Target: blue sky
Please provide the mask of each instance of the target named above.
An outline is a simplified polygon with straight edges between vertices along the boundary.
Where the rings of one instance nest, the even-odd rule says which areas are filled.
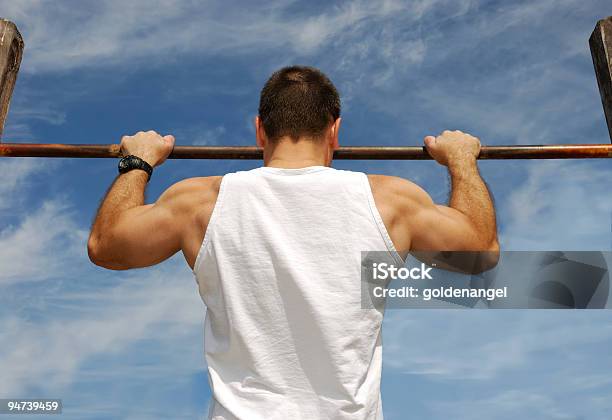
[[[176,135],[177,144],[254,144],[252,118],[256,115],[259,91],[271,72],[286,64],[307,64],[319,67],[336,83],[343,100],[341,144],[417,145],[425,135],[457,128],[479,136],[484,144],[547,143],[605,143],[609,142],[587,42],[596,21],[612,14],[609,1],[552,0],[500,2],[455,0],[320,2],[199,2],[126,0],[45,2],[0,0],[0,16],[15,21],[24,36],[26,48],[3,139],[17,142],[118,143],[121,135],[151,129]],[[210,394],[204,366],[202,328],[205,308],[199,298],[193,276],[179,253],[159,266],[123,272],[108,271],[90,264],[85,253],[88,230],[99,201],[116,175],[115,159],[76,160],[19,158],[0,161],[0,397],[53,397],[64,399],[65,419],[203,418]],[[383,401],[386,419],[607,419],[612,409],[611,349],[612,317],[608,311],[396,310],[388,311],[384,325]],[[612,166],[609,160],[481,162],[480,168],[496,199],[502,248],[509,250],[612,250]],[[338,162],[335,167],[407,177],[425,188],[437,202],[446,202],[449,187],[444,169],[431,162]],[[257,162],[169,161],[155,170],[147,195],[149,203],[171,184],[185,177],[215,175],[256,166]]]

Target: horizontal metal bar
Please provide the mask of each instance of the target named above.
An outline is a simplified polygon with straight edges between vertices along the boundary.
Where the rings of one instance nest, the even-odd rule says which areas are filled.
[[[612,144],[573,144],[569,145],[522,145],[500,146],[482,146],[478,159],[553,159],[612,158]],[[82,158],[116,158],[121,156],[119,144],[102,145],[98,144],[48,144],[26,143],[0,143],[0,157],[49,157]],[[334,159],[363,160],[425,160],[432,159],[423,146],[403,146],[395,147],[373,146],[359,146],[357,147],[342,147],[334,153]],[[251,146],[175,146],[169,157],[171,159],[262,159],[262,149]]]

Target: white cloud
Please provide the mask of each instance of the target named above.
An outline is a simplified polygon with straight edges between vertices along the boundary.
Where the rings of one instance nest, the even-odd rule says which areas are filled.
[[[5,209],[11,207],[15,201],[19,199],[21,195],[16,193],[23,193],[27,187],[32,185],[31,181],[34,176],[40,172],[44,172],[49,169],[49,165],[44,161],[27,158],[0,158],[0,172],[2,176],[0,183],[0,209]]]
[[[4,223],[0,224],[0,262],[8,255],[8,251],[2,246],[11,244],[11,236],[21,235],[20,230],[28,228],[23,225],[18,228],[9,223],[20,223],[29,212],[28,205],[31,198],[30,194],[32,190],[48,181],[44,177],[61,163],[57,161],[42,160],[35,158],[0,158],[0,172],[3,178],[0,182],[0,220],[4,219]],[[2,282],[4,270],[0,270],[0,283]],[[36,198],[36,207],[40,205],[40,197]],[[41,237],[45,238],[45,232],[40,232]],[[45,217],[39,212],[38,217]],[[54,205],[50,204],[52,210]],[[55,204],[59,206],[59,201]],[[39,232],[31,232],[37,234]]]
[[[612,176],[612,167],[604,161],[600,163],[543,161],[531,164],[527,171],[527,181],[517,185],[505,198],[500,217],[504,224],[502,235],[504,249],[525,250],[612,250],[612,195],[609,190],[609,181]]]
[[[47,108],[36,107],[32,107],[27,109],[19,109],[15,110],[11,113],[11,117],[20,120],[39,120],[52,125],[60,125],[66,122],[66,113],[55,109]]]
[[[509,372],[525,372],[535,368],[541,361],[541,355],[546,353],[549,361],[554,357],[563,358],[564,352],[574,351],[578,353],[588,345],[607,345],[612,339],[612,323],[601,316],[595,319],[594,314],[584,313],[580,316],[575,316],[569,311],[494,311],[485,313],[481,310],[456,310],[419,311],[415,312],[403,310],[390,311],[386,314],[384,336],[385,365],[396,373],[423,375],[441,380],[494,380]],[[580,370],[583,365],[576,364],[570,372],[584,374],[589,372]]]
[[[437,414],[453,413],[453,419],[460,420],[489,420],[492,416],[498,420],[512,420],[518,418],[561,420],[578,420],[584,417],[569,413],[565,407],[561,408],[555,400],[545,395],[531,391],[513,389],[500,392],[490,397],[481,398],[477,397],[470,399],[448,402],[433,401],[429,404]],[[579,411],[586,407],[577,407]],[[575,412],[576,408],[571,410]]]
[[[74,210],[60,200],[44,201],[39,208],[24,216],[17,225],[9,225],[0,230],[0,286],[16,282],[31,281],[38,281],[63,274],[73,273],[78,268],[77,263],[81,266],[86,259],[86,243],[88,235],[87,231],[77,226],[73,219]]]
[[[333,7],[303,18],[293,18],[285,12],[294,2],[271,2],[262,7],[252,7],[251,3],[235,4],[231,10],[216,2],[194,3],[167,0],[159,3],[152,9],[149,2],[140,0],[127,3],[120,0],[108,0],[89,4],[87,8],[75,8],[67,3],[56,3],[53,8],[36,1],[3,2],[4,16],[18,23],[27,45],[22,71],[29,72],[64,70],[88,65],[101,66],[120,64],[127,68],[139,63],[174,60],[177,54],[190,53],[221,55],[266,51],[270,52],[281,47],[287,47],[299,54],[312,54],[332,38],[363,19],[384,17],[407,8],[396,2],[356,2]]]
[[[159,354],[160,359],[172,359],[172,350],[168,347],[195,332],[202,323],[203,307],[198,299],[197,290],[188,270],[179,268],[177,264],[167,264],[154,269],[138,270],[132,273],[115,274],[115,278],[120,277],[122,282],[112,287],[95,287],[89,292],[71,292],[69,283],[88,282],[93,285],[103,277],[93,269],[81,271],[81,275],[72,277],[59,296],[54,296],[56,310],[54,314],[47,312],[47,317],[41,322],[32,322],[16,316],[5,316],[0,319],[0,341],[6,344],[0,350],[0,369],[2,373],[0,384],[0,395],[22,395],[34,386],[55,393],[80,379],[80,366],[93,357],[129,351],[129,346],[146,339],[157,341],[161,345],[160,352],[167,351],[166,355]],[[148,375],[158,377],[185,365],[178,363],[174,365],[152,366],[144,369],[133,366],[141,377]],[[201,364],[193,361],[192,371],[201,370]],[[106,366],[99,374],[112,374]],[[115,376],[120,377],[126,372],[114,372]]]
[[[192,139],[192,144],[197,145],[216,145],[223,144],[225,141],[224,137],[226,130],[224,126],[220,125],[213,128],[200,128],[195,130],[192,136],[184,136]]]

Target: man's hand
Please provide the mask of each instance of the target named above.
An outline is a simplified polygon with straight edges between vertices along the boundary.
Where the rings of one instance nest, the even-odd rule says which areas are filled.
[[[452,131],[444,130],[441,135],[437,137],[431,136],[426,136],[424,142],[428,152],[437,162],[445,166],[466,161],[472,162],[477,158],[480,151],[480,143],[479,139],[466,133],[459,131]]]
[[[121,140],[121,152],[123,156],[134,155],[144,160],[153,167],[161,165],[167,158],[172,151],[175,143],[175,138],[171,135],[162,136],[154,131],[143,132],[141,131],[132,136],[123,136]]]

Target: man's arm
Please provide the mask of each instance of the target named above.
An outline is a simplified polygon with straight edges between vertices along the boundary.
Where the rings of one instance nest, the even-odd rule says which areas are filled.
[[[426,137],[425,142],[427,149],[434,159],[448,168],[451,179],[451,194],[449,206],[437,205],[425,191],[412,182],[396,177],[369,177],[374,186],[378,186],[375,198],[388,222],[391,236],[399,251],[409,251],[419,259],[440,251],[480,251],[480,271],[491,268],[496,264],[499,254],[494,207],[486,185],[478,173],[476,161],[480,148],[480,143],[477,138],[460,132],[445,131],[438,137]],[[428,251],[419,255],[419,251]],[[470,254],[464,253],[463,257]]]
[[[476,159],[480,150],[480,141],[476,138],[458,131],[446,131],[439,137],[428,136],[425,140],[427,149],[434,159],[447,167],[451,180],[451,194],[448,206],[434,204],[430,197],[423,191],[418,198],[421,204],[416,215],[414,234],[412,238],[412,250],[496,251],[499,249],[497,235],[495,211],[490,194],[478,171]],[[432,228],[438,235],[427,234]]]
[[[181,249],[181,238],[182,220],[189,215],[185,198],[189,185],[189,180],[179,182],[166,190],[154,204],[144,205],[144,195],[147,182],[147,173],[142,170],[132,170],[116,178],[101,204],[93,224],[88,242],[88,253],[92,262],[106,268],[117,270],[149,266],[167,259]],[[163,137],[154,132],[140,132],[133,136],[123,136],[121,146],[123,155],[133,154],[142,158],[152,166],[158,166],[163,163],[173,148],[174,140],[172,136]]]
[[[145,185],[147,174],[142,171],[131,171],[118,177],[109,191],[100,208],[92,228],[88,243],[88,253],[91,261],[102,267],[115,270],[122,270],[145,267],[157,264],[167,259],[183,248],[184,228],[194,226],[190,219],[193,215],[193,208],[190,204],[193,188],[199,186],[198,180],[193,178],[181,181],[173,185],[163,192],[154,204],[143,204]]]

